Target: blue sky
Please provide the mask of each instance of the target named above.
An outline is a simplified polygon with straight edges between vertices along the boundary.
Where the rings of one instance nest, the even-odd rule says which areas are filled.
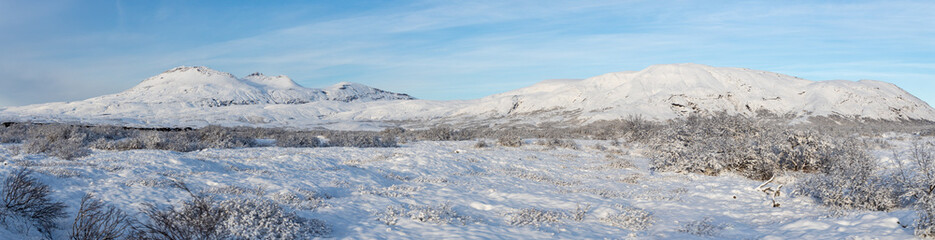
[[[150,1],[0,0],[0,107],[55,101],[70,101],[123,91],[145,79],[179,65],[201,65],[242,76],[254,72],[287,75],[306,87],[322,87],[341,81],[357,82],[426,99],[470,99],[527,86],[545,79],[584,78],[610,72],[638,70],[653,64],[692,62],[716,66],[743,67],[777,72],[814,80],[844,79],[848,80],[875,79],[894,83],[930,103],[935,103],[935,10],[935,1],[512,1]]]

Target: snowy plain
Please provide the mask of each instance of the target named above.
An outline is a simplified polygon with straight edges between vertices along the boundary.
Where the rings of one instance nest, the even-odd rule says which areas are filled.
[[[98,198],[136,215],[146,202],[160,206],[177,205],[191,196],[172,185],[173,181],[183,181],[192,190],[227,199],[258,198],[276,201],[302,217],[323,220],[334,230],[327,238],[372,239],[796,239],[913,239],[911,224],[915,215],[910,209],[887,212],[855,211],[836,211],[822,206],[811,199],[791,192],[795,185],[794,178],[780,178],[768,185],[786,184],[777,200],[781,207],[772,207],[772,199],[756,188],[763,183],[732,174],[717,176],[651,171],[644,147],[636,143],[615,145],[608,141],[578,140],[579,149],[547,147],[533,144],[516,147],[493,146],[476,148],[476,141],[418,142],[403,143],[399,148],[290,148],[268,147],[233,149],[209,149],[187,153],[157,150],[108,151],[94,150],[92,154],[75,160],[63,160],[38,154],[19,154],[19,144],[0,144],[0,174],[7,174],[26,165],[36,171],[40,180],[52,186],[54,198],[65,202],[72,217],[84,193],[94,193]],[[892,150],[903,151],[912,141],[935,141],[900,135],[884,139],[890,147],[873,150],[882,162],[891,161]],[[7,228],[2,235],[10,239],[40,239],[42,235],[30,230]],[[67,238],[67,228],[55,232],[56,239]],[[434,211],[444,213],[434,218],[419,216]],[[60,226],[70,226],[72,219],[60,219]],[[523,218],[524,213],[537,213],[540,218]]]

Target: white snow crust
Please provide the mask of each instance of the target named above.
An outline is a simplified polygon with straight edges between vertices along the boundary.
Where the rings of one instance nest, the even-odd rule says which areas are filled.
[[[187,192],[172,186],[172,181],[181,180],[193,191],[209,193],[221,199],[242,198],[270,198],[302,217],[322,220],[334,228],[330,237],[341,239],[753,239],[914,239],[911,224],[916,214],[911,209],[886,212],[850,211],[843,214],[824,207],[807,197],[788,192],[797,183],[779,179],[775,184],[784,183],[783,194],[776,199],[782,207],[772,207],[771,199],[755,188],[762,183],[736,175],[711,176],[652,171],[640,145],[611,146],[607,141],[576,140],[582,149],[549,148],[530,144],[518,148],[504,147],[473,148],[474,142],[420,142],[405,144],[398,148],[279,148],[213,149],[184,153],[158,150],[94,151],[91,155],[74,160],[63,160],[38,154],[19,154],[17,144],[0,144],[0,175],[4,176],[22,166],[31,166],[39,180],[51,186],[54,199],[65,202],[71,218],[83,195],[89,193],[134,215],[148,203],[164,208],[191,199]],[[395,226],[379,221],[390,207],[409,207],[450,206],[458,220],[447,223],[424,222],[406,215],[399,216]],[[651,223],[643,230],[634,230],[605,219],[634,207],[651,215]],[[538,225],[511,225],[511,220],[517,211],[531,208],[563,214],[556,222],[543,222]],[[706,218],[718,228],[709,235],[699,235],[681,231],[688,223]],[[10,229],[0,233],[4,239],[40,239],[41,234]],[[60,219],[60,225],[66,227],[55,232],[55,239],[65,239],[72,219]],[[910,141],[888,139],[899,149],[906,149]],[[578,207],[588,209],[580,220],[572,216]],[[884,160],[891,151],[876,151]],[[604,151],[589,147],[596,144],[605,145]],[[608,152],[624,153],[608,158]],[[894,139],[912,139],[901,135]]]

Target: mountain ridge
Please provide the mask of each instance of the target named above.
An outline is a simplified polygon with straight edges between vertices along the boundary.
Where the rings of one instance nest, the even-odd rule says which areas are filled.
[[[618,119],[639,115],[652,120],[666,120],[701,113],[725,112],[732,114],[755,116],[763,111],[800,118],[819,116],[836,116],[896,121],[913,120],[935,121],[935,109],[892,83],[871,80],[851,81],[813,81],[783,74],[751,69],[718,67],[689,63],[654,65],[639,71],[614,72],[578,80],[547,80],[522,88],[471,100],[442,101],[418,100],[406,94],[390,92],[355,83],[342,82],[323,88],[304,88],[285,76],[268,76],[256,73],[241,78],[205,67],[179,67],[147,79],[127,91],[74,102],[41,104],[10,108],[0,111],[0,120],[29,120],[96,122],[123,124],[196,127],[210,124],[307,128],[322,127],[340,129],[375,129],[402,124],[419,125],[452,124],[537,124],[543,122],[567,122],[571,124]]]
[[[200,66],[191,67],[184,66],[171,69],[160,74],[146,79],[137,85],[123,92],[111,95],[105,95],[100,98],[118,102],[171,103],[188,103],[195,106],[217,107],[232,105],[269,104],[299,104],[317,101],[368,101],[388,99],[393,100],[408,100],[415,99],[408,95],[390,92],[358,84],[355,92],[343,91],[331,86],[324,89],[306,88],[294,82],[291,78],[282,75],[276,76],[267,76],[260,73],[253,73],[242,78],[238,78],[232,74]]]

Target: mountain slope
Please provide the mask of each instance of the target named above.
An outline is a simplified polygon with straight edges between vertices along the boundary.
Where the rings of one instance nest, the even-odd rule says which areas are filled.
[[[696,64],[668,64],[651,66],[640,71],[610,73],[581,80],[548,80],[523,88],[474,100],[454,101],[413,100],[409,95],[384,91],[359,84],[343,82],[321,89],[303,88],[285,76],[267,76],[256,73],[239,79],[230,74],[201,67],[179,67],[145,80],[135,87],[123,92],[75,102],[42,104],[10,108],[0,111],[0,121],[65,121],[150,126],[203,126],[209,124],[307,128],[322,127],[337,129],[377,129],[403,122],[417,126],[440,124],[504,124],[554,122],[578,123],[640,115],[649,119],[660,120],[682,117],[694,113],[724,112],[752,116],[766,112],[802,118],[813,116],[835,116],[889,120],[935,120],[935,109],[895,85],[877,81],[812,81],[781,74],[750,69],[714,67]]]
[[[483,98],[463,113],[486,113],[501,116],[520,115],[548,111],[580,112],[577,116],[586,119],[613,119],[629,115],[641,115],[656,119],[667,119],[684,116],[692,113],[725,111],[731,114],[741,114],[753,116],[759,111],[767,111],[778,114],[791,114],[797,116],[825,116],[832,115],[892,120],[926,119],[935,121],[935,111],[924,102],[892,84],[876,81],[812,81],[776,73],[739,68],[725,68],[694,64],[668,64],[651,66],[641,71],[610,73],[582,80],[545,81],[532,86]]]

